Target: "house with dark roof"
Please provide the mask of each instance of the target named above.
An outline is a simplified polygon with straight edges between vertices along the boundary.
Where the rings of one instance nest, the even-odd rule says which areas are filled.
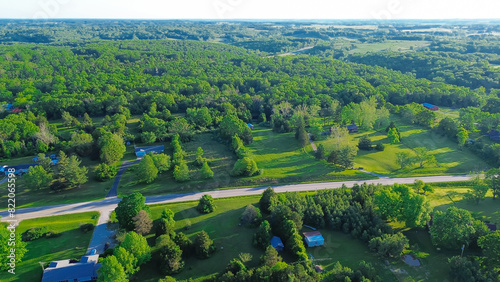
[[[355,124],[349,124],[351,125],[347,125],[346,127],[349,132],[349,133],[353,133],[358,132],[358,128],[359,129],[357,125]]]
[[[136,158],[137,157],[143,157],[147,154],[152,153],[156,154],[163,153],[164,151],[164,145],[159,145],[157,146],[138,147],[134,147],[135,149]]]
[[[320,246],[324,245],[324,239],[320,232],[318,231],[314,231],[312,232],[304,232],[303,235],[304,235],[304,239],[307,245],[307,247],[311,247]]]
[[[73,282],[96,281],[98,276],[97,271],[102,265],[98,262],[99,254],[89,255],[82,256],[81,261],[72,263],[69,259],[67,260],[54,261],[50,263],[48,267],[44,270],[41,282]]]
[[[490,140],[498,142],[500,142],[500,131],[496,130],[491,130],[489,134],[489,136]]]
[[[423,103],[422,106],[423,106],[427,109],[432,111],[436,111],[440,109],[436,106],[428,103]]]
[[[284,245],[281,240],[280,237],[274,236],[273,236],[271,240],[271,244],[279,253],[279,251],[283,251],[284,247]]]

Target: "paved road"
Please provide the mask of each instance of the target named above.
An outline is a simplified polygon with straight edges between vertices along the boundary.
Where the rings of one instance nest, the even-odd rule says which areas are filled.
[[[108,193],[105,198],[117,197],[117,189],[122,175],[126,169],[130,167],[130,166],[139,162],[141,160],[137,159],[139,160],[131,161],[123,161],[116,176],[112,187]]]
[[[365,182],[369,184],[376,184],[391,185],[395,183],[406,184],[410,184],[419,179],[427,183],[461,181],[467,181],[471,179],[471,176],[465,175],[455,175],[451,176],[437,176],[419,177],[397,178],[385,178],[368,180],[336,182],[314,183],[272,186],[276,192],[311,191],[340,188],[343,184],[350,188],[355,184],[361,184]],[[16,220],[21,220],[42,217],[92,211],[98,211],[102,214],[115,208],[120,199],[115,197],[98,201],[42,207],[24,208],[16,211]],[[205,194],[209,194],[216,198],[220,198],[261,194],[268,186],[261,187],[243,188],[201,192],[162,195],[146,197],[146,204],[152,204],[167,203],[187,201],[195,201]],[[7,219],[7,211],[1,211],[0,215],[3,221]]]

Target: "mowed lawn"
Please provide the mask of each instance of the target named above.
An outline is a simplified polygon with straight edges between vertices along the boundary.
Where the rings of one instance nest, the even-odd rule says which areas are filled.
[[[252,246],[253,235],[257,229],[239,226],[241,216],[247,205],[252,204],[257,206],[260,196],[246,197],[215,199],[215,204],[218,206],[215,212],[208,214],[201,214],[196,210],[197,202],[188,202],[164,205],[159,205],[151,206],[152,215],[154,219],[158,219],[166,206],[175,213],[176,227],[176,232],[183,232],[193,240],[198,232],[205,230],[214,241],[217,251],[211,258],[201,260],[194,257],[189,258],[185,260],[185,267],[182,272],[174,276],[177,279],[184,279],[206,277],[223,271],[231,259],[237,258],[240,253],[250,253],[254,258],[246,264],[249,267],[256,267],[259,263],[259,258],[264,252]],[[155,253],[152,260],[142,267],[139,273],[135,275],[131,281],[147,281],[156,282],[160,278],[165,276],[160,274],[158,264],[158,255]],[[148,239],[149,244],[154,246],[154,236],[149,234]]]
[[[81,256],[85,254],[92,236],[92,232],[84,233],[79,229],[79,225],[89,223],[96,224],[99,216],[99,212],[87,212],[85,213],[73,214],[32,219],[22,221],[16,230],[19,236],[28,229],[32,227],[41,227],[46,226],[48,230],[60,232],[62,235],[56,238],[43,238],[28,242],[26,247],[28,251],[23,258],[21,263],[16,265],[16,275],[5,272],[0,272],[0,281],[40,281],[42,276],[43,271],[41,265],[48,265],[51,261],[69,259],[75,259],[79,260]]]
[[[401,133],[402,142],[397,144],[390,144],[386,134],[385,129],[364,131],[364,129],[352,135],[355,145],[362,136],[367,136],[372,140],[372,144],[382,144],[386,147],[384,151],[379,151],[375,150],[367,151],[359,150],[355,160],[354,167],[362,167],[366,170],[385,175],[395,177],[422,176],[450,174],[463,174],[485,170],[491,167],[480,158],[467,149],[460,150],[458,144],[445,137],[419,126],[406,124],[399,119],[394,119]],[[414,154],[412,149],[418,147],[424,147],[428,149],[430,154],[434,155],[438,165],[425,165],[421,169],[417,163],[402,170],[396,162],[396,154],[400,152],[406,152]],[[314,143],[325,145],[327,152],[331,146],[328,139]]]

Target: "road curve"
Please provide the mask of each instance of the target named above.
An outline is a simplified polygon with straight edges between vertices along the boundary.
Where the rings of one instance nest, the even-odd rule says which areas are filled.
[[[361,183],[374,184],[391,185],[395,183],[404,184],[410,184],[419,179],[427,183],[465,181],[470,180],[472,176],[466,175],[452,175],[448,176],[436,176],[418,177],[396,178],[384,178],[369,180],[334,182],[311,183],[287,185],[272,186],[276,192],[314,191],[318,190],[339,188],[343,186],[351,187],[355,184],[363,184]],[[113,197],[98,201],[61,205],[16,209],[15,218],[18,221],[34,218],[69,214],[93,211],[98,211],[102,213],[108,213],[113,210],[121,199],[116,197]],[[216,198],[221,198],[241,196],[256,195],[260,194],[269,186],[263,186],[259,187],[242,188],[200,192],[172,194],[146,197],[146,204],[153,204],[170,203],[188,201],[197,201],[202,195],[209,194]],[[1,221],[9,220],[7,211],[0,211]]]

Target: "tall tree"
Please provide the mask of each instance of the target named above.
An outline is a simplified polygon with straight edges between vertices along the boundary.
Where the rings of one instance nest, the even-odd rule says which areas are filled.
[[[99,139],[100,153],[100,157],[102,161],[110,165],[119,160],[122,159],[126,149],[125,145],[121,136],[117,134],[110,133],[106,133],[101,137]]]
[[[138,165],[136,173],[137,177],[137,178],[140,182],[149,183],[147,184],[154,182],[158,175],[158,170],[155,165],[153,159],[150,155],[145,155],[141,160]]]
[[[463,127],[459,127],[457,135],[458,141],[458,143],[460,146],[464,146],[466,141],[469,137],[468,131]]]
[[[63,166],[60,163],[59,168],[59,175],[63,178],[59,180],[65,182],[66,182],[68,186],[73,188],[78,187],[83,184],[87,182],[88,178],[87,175],[88,171],[87,167],[83,166],[80,167],[81,161],[75,155],[71,155],[68,159],[67,165]]]
[[[145,263],[151,259],[151,250],[145,237],[132,231],[127,233],[123,242],[120,246],[124,248],[133,255],[137,258],[137,265],[139,266]]]
[[[411,154],[407,152],[400,152],[396,153],[396,162],[400,167],[402,169],[406,168],[406,167],[411,165],[413,163],[413,159]]]
[[[120,246],[117,247],[113,249],[113,254],[121,265],[123,266],[126,275],[129,276],[135,274],[138,270],[139,272],[138,262],[137,258],[132,254],[124,248]]]
[[[264,255],[261,256],[261,264],[265,266],[272,267],[277,264],[277,263],[282,261],[282,259],[274,247],[270,245],[268,245],[265,251]]]
[[[125,228],[127,230],[133,230],[135,227],[133,219],[141,210],[145,210],[149,213],[149,207],[145,203],[145,198],[139,191],[124,197],[118,204],[118,205],[115,209],[117,219],[121,228]]]
[[[478,238],[478,244],[481,248],[485,256],[485,260],[486,264],[489,268],[493,270],[493,269],[500,270],[500,231],[498,230]]]
[[[206,179],[210,179],[213,178],[214,174],[214,173],[209,166],[207,161],[205,161],[202,166],[201,169],[201,174],[202,178]]]
[[[270,209],[273,196],[274,197],[277,195],[271,187],[268,187],[263,193],[259,201],[259,206],[261,210],[265,213],[269,214],[271,212]]]
[[[182,260],[182,251],[178,245],[174,241],[170,240],[161,248],[160,253],[160,270],[163,274],[167,274],[169,275],[177,273],[181,271],[184,266],[184,262]]]
[[[40,165],[36,166],[34,166],[29,168],[28,173],[23,177],[26,182],[26,183],[29,188],[33,188],[37,190],[41,189],[48,188],[53,178],[52,174],[48,172]]]
[[[119,282],[127,282],[128,280],[124,269],[122,265],[118,262],[117,258],[113,255],[103,258],[102,265],[98,270],[98,282],[106,282],[110,281]]]
[[[215,252],[215,247],[213,243],[213,239],[212,241],[209,236],[205,231],[198,232],[193,243],[195,251],[196,256],[200,258],[206,258],[210,257],[213,252]]]
[[[301,147],[305,147],[307,145],[309,138],[307,133],[305,129],[305,124],[304,119],[302,116],[298,116],[296,120],[296,129],[295,138],[298,140]]]
[[[179,182],[183,182],[189,180],[189,169],[187,165],[186,161],[182,161],[179,165],[175,165],[173,173],[174,179]]]
[[[7,227],[3,224],[0,224],[0,251],[2,255],[0,258],[0,270],[6,271],[12,268],[10,263],[14,262],[14,267],[20,263],[28,250],[26,248],[27,243],[22,241],[22,236],[17,232],[15,237],[12,240],[12,234],[11,230],[12,226]],[[14,252],[11,251],[14,249]]]
[[[396,128],[391,128],[390,130],[389,128],[388,136],[389,142],[392,144],[396,144],[400,142],[400,138],[398,132]]]
[[[485,181],[492,191],[494,200],[496,197],[500,197],[500,168],[497,169],[493,168],[489,170],[488,170],[485,175]]]
[[[201,197],[198,204],[197,209],[200,213],[210,213],[216,210],[216,206],[213,199],[211,195],[206,194]]]

